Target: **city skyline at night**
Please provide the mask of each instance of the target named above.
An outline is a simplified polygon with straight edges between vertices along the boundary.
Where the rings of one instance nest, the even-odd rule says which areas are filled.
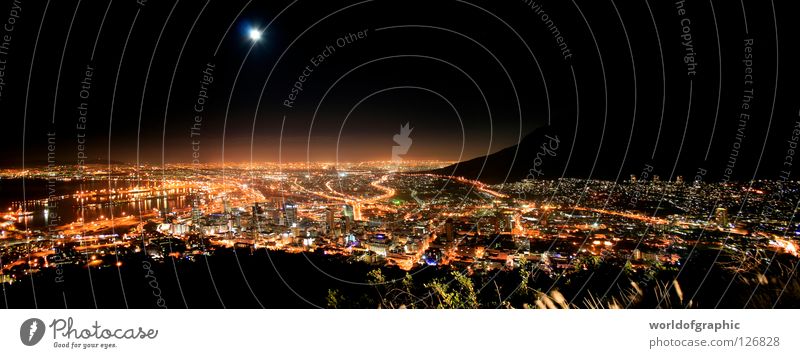
[[[9,0],[0,11],[0,111],[4,135],[0,145],[0,302],[7,308],[727,308],[797,308],[800,182],[794,165],[800,130],[795,83],[798,54],[786,49],[798,25],[781,4],[674,1],[449,1],[110,1],[101,3]]]

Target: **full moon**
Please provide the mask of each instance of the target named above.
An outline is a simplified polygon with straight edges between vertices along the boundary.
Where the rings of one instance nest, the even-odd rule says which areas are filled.
[[[254,28],[249,31],[249,36],[251,40],[256,41],[260,40],[261,36],[262,36],[262,32],[257,29]]]

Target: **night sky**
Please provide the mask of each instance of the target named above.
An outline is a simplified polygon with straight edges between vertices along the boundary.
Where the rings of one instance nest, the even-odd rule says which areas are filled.
[[[394,136],[405,122],[411,124],[413,144],[404,159],[467,160],[513,145],[529,133],[546,126],[563,134],[559,156],[570,156],[577,175],[613,178],[619,173],[638,174],[648,165],[665,178],[676,175],[693,176],[698,167],[722,174],[732,156],[736,164],[728,166],[733,178],[779,178],[793,144],[792,132],[798,119],[796,34],[800,33],[791,2],[745,1],[462,1],[153,1],[1,1],[0,22],[14,25],[0,30],[2,166],[11,167],[42,165],[51,151],[59,165],[93,161],[160,164],[166,162],[325,161],[390,160]],[[248,36],[251,29],[263,30],[262,38],[254,43]],[[287,103],[300,76],[303,88]],[[746,94],[749,108],[741,109]],[[749,115],[742,125],[741,113]]]

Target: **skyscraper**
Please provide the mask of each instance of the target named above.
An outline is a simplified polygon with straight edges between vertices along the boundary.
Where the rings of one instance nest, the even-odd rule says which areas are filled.
[[[452,242],[454,239],[454,223],[452,218],[448,218],[445,223],[445,231],[448,242]]]
[[[297,204],[290,202],[284,203],[284,214],[287,227],[288,226],[293,226],[298,223],[298,219],[297,212],[298,208]]]
[[[354,209],[352,205],[346,204],[344,205],[343,206],[343,216],[348,218],[351,221],[355,219]]]
[[[724,227],[728,226],[728,216],[727,209],[725,208],[720,208],[722,207],[715,209],[715,220],[718,225]]]
[[[335,228],[335,217],[334,212],[331,208],[327,208],[325,212],[326,216],[326,221],[327,229],[329,233],[333,233],[333,232]]]
[[[343,215],[342,220],[344,223],[344,231],[345,235],[350,234],[352,229],[352,219],[351,221],[350,217],[344,216]]]

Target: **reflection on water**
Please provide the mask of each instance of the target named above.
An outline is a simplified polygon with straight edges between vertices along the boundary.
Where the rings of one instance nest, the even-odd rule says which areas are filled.
[[[162,212],[188,208],[190,204],[186,197],[191,193],[191,189],[183,187],[163,188],[160,181],[112,180],[110,189],[108,180],[60,181],[49,187],[46,180],[29,180],[25,181],[24,191],[21,180],[3,180],[0,184],[0,208],[17,213],[19,226],[33,228],[45,228],[49,219],[51,225],[61,225],[77,221],[82,217],[84,222],[115,217],[152,213],[155,209]],[[49,202],[45,199],[49,196],[56,199]],[[51,194],[49,188],[55,189]]]

